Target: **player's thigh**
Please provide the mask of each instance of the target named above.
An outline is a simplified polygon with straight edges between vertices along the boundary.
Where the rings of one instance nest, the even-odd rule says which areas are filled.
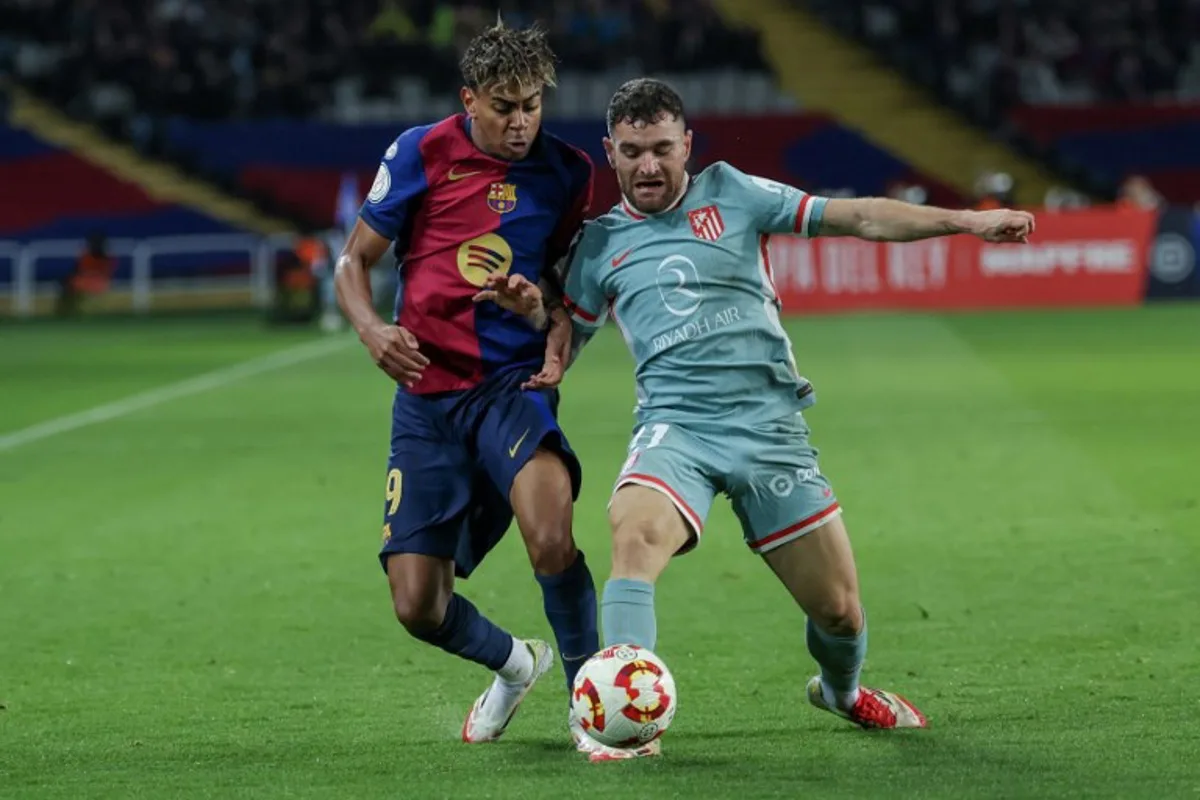
[[[690,551],[698,544],[716,492],[710,459],[698,440],[682,426],[659,423],[650,423],[636,429],[631,441],[628,456],[616,480],[610,508],[610,519],[613,529],[615,550],[625,545],[645,548],[647,541],[657,550],[667,550],[668,557]],[[635,486],[642,491],[626,491]]]
[[[447,434],[441,409],[435,401],[399,392],[394,403],[391,439],[383,496],[383,541],[379,557],[386,572],[389,557],[396,554],[416,554],[444,560],[454,560],[465,532],[472,507],[476,475],[465,447]]]
[[[479,400],[479,423],[474,426],[473,449],[479,467],[488,475],[499,492],[508,499],[525,537],[544,543],[549,539],[570,540],[571,506],[581,487],[581,467],[556,417],[557,395],[552,391],[522,391],[517,376],[513,376]]]

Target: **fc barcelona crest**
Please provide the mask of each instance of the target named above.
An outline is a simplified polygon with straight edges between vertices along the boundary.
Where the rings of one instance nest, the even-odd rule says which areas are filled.
[[[509,183],[496,182],[489,185],[487,200],[488,208],[500,214],[509,213],[515,209],[517,202],[517,186]]]
[[[710,205],[687,212],[694,235],[702,240],[715,241],[720,237],[724,230],[724,222],[716,205]]]

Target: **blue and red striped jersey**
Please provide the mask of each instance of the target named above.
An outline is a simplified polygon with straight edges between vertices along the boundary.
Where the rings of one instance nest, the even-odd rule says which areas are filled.
[[[386,152],[359,216],[380,235],[394,241],[401,272],[395,307],[395,322],[413,332],[431,363],[411,392],[422,394],[468,389],[495,372],[522,365],[540,370],[545,348],[545,334],[533,330],[524,320],[492,303],[475,304],[472,299],[490,274],[520,274],[535,282],[566,252],[591,203],[595,169],[586,154],[542,130],[527,155],[520,161],[504,161],[482,152],[471,140],[467,115],[459,113],[436,124],[414,127],[402,133]]]

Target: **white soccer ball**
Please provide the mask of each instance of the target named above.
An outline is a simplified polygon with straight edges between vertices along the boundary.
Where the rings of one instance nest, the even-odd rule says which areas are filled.
[[[621,748],[643,745],[661,736],[671,724],[677,710],[677,697],[674,679],[664,662],[651,651],[634,645],[622,644],[606,648],[587,661],[581,668],[575,679],[572,696],[573,710],[588,735],[604,745]]]

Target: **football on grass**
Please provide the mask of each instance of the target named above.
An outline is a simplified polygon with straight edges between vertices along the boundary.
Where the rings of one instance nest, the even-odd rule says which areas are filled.
[[[606,648],[587,661],[575,678],[572,699],[574,711],[588,735],[604,745],[621,748],[645,744],[661,736],[671,724],[676,712],[677,698],[674,680],[665,663],[651,651],[634,645],[622,644]]]

